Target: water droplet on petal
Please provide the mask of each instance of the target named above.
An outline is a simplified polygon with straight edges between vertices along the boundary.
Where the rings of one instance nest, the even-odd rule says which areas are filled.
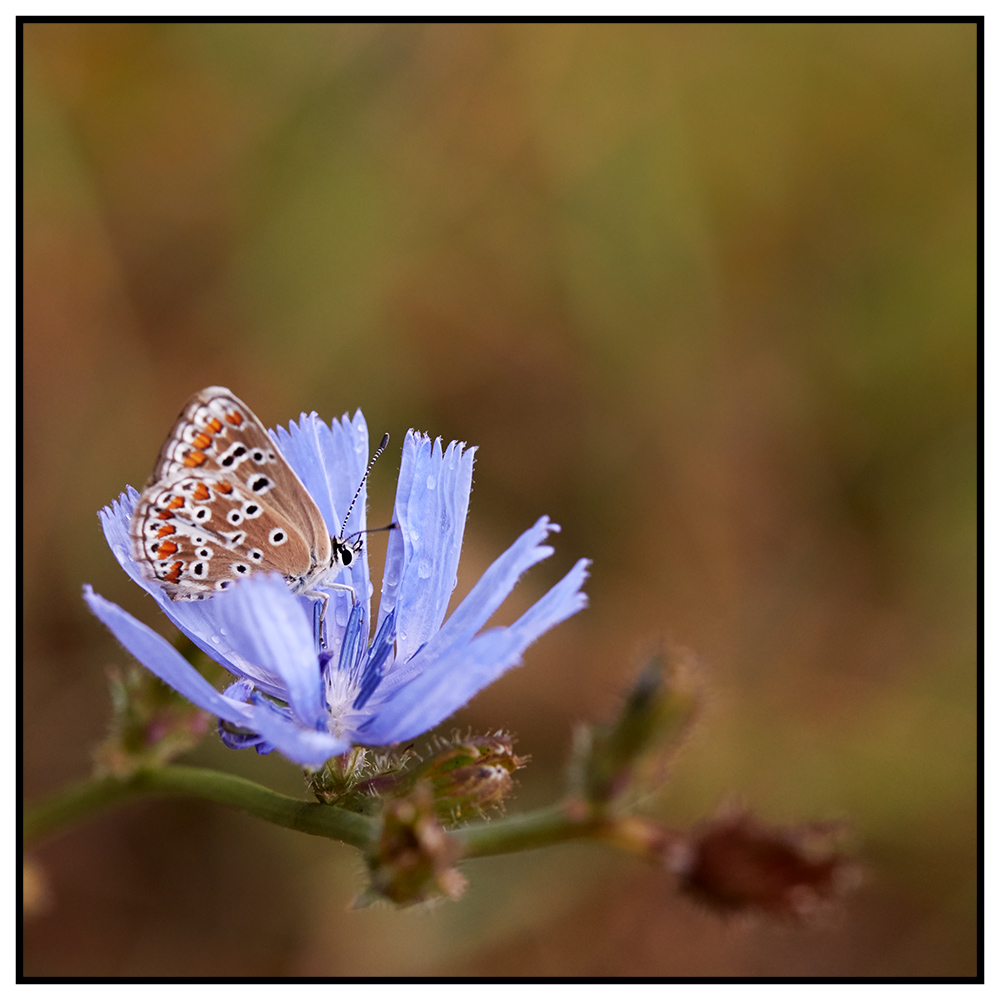
[[[421,579],[426,579],[430,577],[432,573],[432,566],[429,559],[424,558],[419,561],[418,568],[418,574]]]
[[[210,636],[210,641],[214,644],[220,644],[221,640],[220,636],[216,635]]]

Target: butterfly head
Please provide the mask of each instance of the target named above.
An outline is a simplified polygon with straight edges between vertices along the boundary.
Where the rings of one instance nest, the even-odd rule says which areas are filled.
[[[331,539],[331,568],[350,567],[361,553],[363,546],[363,538],[360,532],[345,539],[337,537]]]

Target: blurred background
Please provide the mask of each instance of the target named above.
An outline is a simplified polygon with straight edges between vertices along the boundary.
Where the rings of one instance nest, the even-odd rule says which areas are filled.
[[[648,814],[684,826],[737,799],[771,822],[848,817],[865,880],[839,912],[805,929],[720,919],[676,893],[669,875],[588,843],[467,864],[466,897],[428,910],[347,909],[364,884],[356,852],[196,801],[150,800],[97,816],[32,853],[43,890],[23,935],[26,975],[168,976],[425,975],[968,975],[976,973],[977,834],[977,38],[973,24],[510,25],[30,24],[24,26],[24,787],[28,801],[87,775],[110,716],[106,671],[128,659],[79,599],[83,582],[170,635],[166,621],[115,564],[95,515],[129,483],[141,487],[185,398],[210,383],[231,386],[270,427],[314,409],[327,419],[362,407],[374,439],[389,430],[393,442],[370,479],[370,524],[390,519],[401,440],[408,426],[480,446],[458,592],[543,512],[564,526],[553,557],[525,577],[503,613],[509,621],[585,555],[594,559],[589,609],[537,642],[521,666],[474,700],[452,724],[515,731],[531,756],[511,812],[558,796],[575,723],[610,718],[647,652],[665,640],[697,655],[708,693],[702,720]],[[237,772],[294,795],[303,790],[299,770],[282,759],[224,750],[213,733],[185,761]],[[376,581],[385,542],[372,540]]]

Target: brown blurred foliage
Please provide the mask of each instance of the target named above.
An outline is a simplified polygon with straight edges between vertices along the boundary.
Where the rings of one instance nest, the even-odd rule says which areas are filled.
[[[515,730],[531,759],[510,812],[556,795],[576,721],[607,717],[651,643],[681,641],[704,662],[711,702],[654,812],[664,823],[689,824],[735,793],[772,823],[847,815],[857,832],[866,882],[836,921],[798,931],[723,921],[675,893],[669,874],[587,844],[468,864],[464,898],[428,912],[346,909],[361,887],[361,860],[353,851],[190,801],[138,803],[75,828],[31,857],[47,903],[24,930],[27,975],[967,975],[976,972],[977,695],[977,28],[971,24],[507,25],[54,24],[24,25],[24,778],[29,799],[85,775],[111,715],[105,671],[126,657],[79,600],[83,581],[159,628],[163,624],[106,550],[95,513],[128,483],[141,487],[172,420],[189,394],[210,383],[231,386],[272,427],[314,408],[327,419],[362,406],[373,437],[390,430],[395,451],[409,426],[480,445],[458,594],[540,513],[562,523],[556,555],[521,582],[506,621],[585,555],[594,559],[589,609],[539,642],[520,667],[473,701],[456,724]],[[286,761],[224,750],[211,734],[189,758],[298,794],[302,778]],[[394,458],[385,455],[370,482],[372,524],[391,514]]]

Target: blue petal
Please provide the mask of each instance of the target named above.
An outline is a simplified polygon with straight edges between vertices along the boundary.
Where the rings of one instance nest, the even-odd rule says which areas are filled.
[[[317,504],[331,536],[342,536],[345,530],[349,535],[366,528],[367,506],[366,485],[362,487],[348,524],[342,523],[366,470],[369,459],[368,429],[359,409],[351,420],[346,415],[328,425],[315,414],[303,415],[298,423],[290,423],[287,431],[280,426],[271,432],[274,440]],[[370,622],[371,588],[366,547],[360,558],[341,573],[336,581],[353,587],[357,601],[364,607],[364,622]],[[339,630],[329,630],[328,639],[334,652],[338,651],[343,630],[352,606],[351,596],[342,590],[327,590],[331,597],[328,609],[328,626],[336,624]]]
[[[425,661],[427,646],[411,661],[418,669],[406,685],[394,691],[386,704],[373,708],[374,718],[363,726],[357,740],[377,745],[394,743],[410,739],[436,726],[507,670],[519,664],[524,650],[545,632],[580,610],[587,604],[587,596],[580,591],[587,576],[588,560],[580,560],[564,578],[509,627],[491,629],[461,647],[453,647],[447,655],[435,658],[432,653]]]
[[[440,438],[432,443],[429,437],[410,430],[404,442],[395,506],[394,520],[400,528],[390,533],[379,613],[379,625],[390,611],[396,608],[397,656],[406,660],[440,628],[454,587],[468,509],[475,449],[453,441],[443,452]]]
[[[251,707],[252,718],[245,726],[258,733],[270,744],[288,758],[305,767],[318,767],[331,758],[345,752],[350,746],[349,741],[336,737],[327,731],[319,731],[303,727],[279,707],[262,698],[255,698]]]
[[[256,574],[212,598],[217,605],[223,630],[238,653],[247,661],[258,665],[271,674],[280,677],[283,687],[281,698],[287,701],[302,724],[312,729],[322,725],[326,714],[324,692],[317,653],[313,643],[312,627],[300,601],[290,593],[284,580],[277,574]]]
[[[95,593],[89,585],[85,585],[83,595],[92,612],[109,628],[121,644],[138,660],[152,672],[186,698],[200,707],[236,725],[249,726],[254,714],[249,707],[220,693],[166,640],[147,626],[138,621],[118,606]]]
[[[551,546],[541,544],[550,532],[560,529],[543,516],[534,526],[520,536],[508,550],[495,560],[455,610],[441,629],[434,634],[413,661],[397,668],[386,683],[393,684],[407,678],[423,664],[431,662],[438,657],[447,657],[452,651],[465,647],[507,598],[521,575],[530,567],[554,553]]]

